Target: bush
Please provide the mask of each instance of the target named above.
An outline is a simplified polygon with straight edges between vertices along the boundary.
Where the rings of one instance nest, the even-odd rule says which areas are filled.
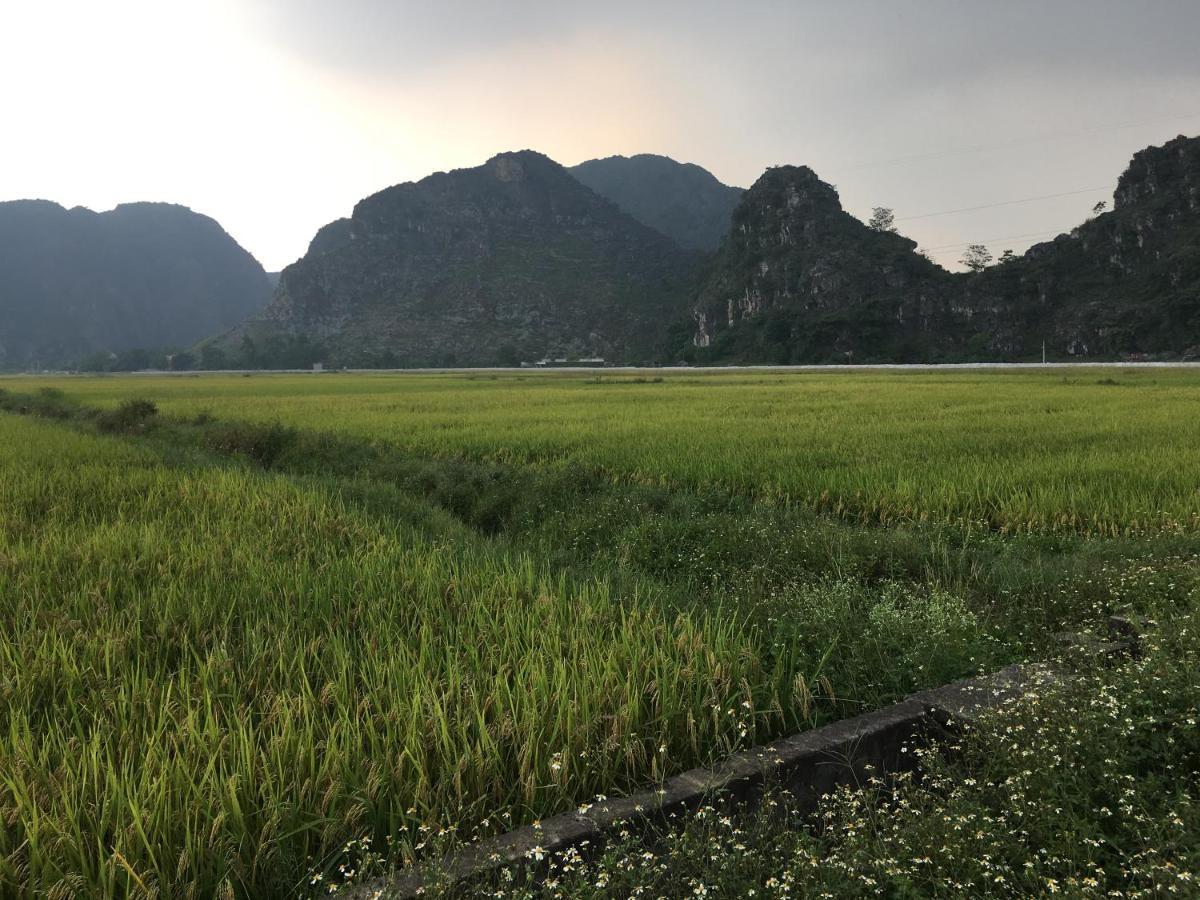
[[[206,444],[211,451],[230,456],[245,456],[265,469],[269,469],[286,449],[294,443],[297,437],[296,430],[277,423],[269,425],[239,423],[225,426],[214,430],[207,437]]]
[[[132,399],[123,402],[114,410],[101,412],[96,419],[97,426],[100,431],[108,433],[130,433],[145,432],[152,419],[159,413],[155,402],[143,399]]]

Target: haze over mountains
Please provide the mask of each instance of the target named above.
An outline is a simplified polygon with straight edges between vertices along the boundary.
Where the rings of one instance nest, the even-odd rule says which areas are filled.
[[[178,205],[133,202],[100,214],[83,208],[68,209],[44,200],[0,202],[0,369],[20,369],[70,365],[91,354],[143,348],[184,348],[207,336],[232,327],[269,302],[270,287],[262,267],[213,220]]]
[[[651,155],[593,160],[568,169],[533,151],[498,154],[487,163],[388,188],[358,203],[352,215],[322,228],[301,260],[284,270],[268,306],[267,275],[213,221],[176,207],[133,205],[102,215],[35,202],[0,204],[1,366],[64,365],[90,351],[200,342],[212,365],[305,366],[318,360],[332,365],[436,366],[514,364],[547,356],[590,357],[625,363],[923,362],[1040,359],[1043,341],[1050,358],[1107,359],[1143,354],[1172,359],[1200,354],[1200,138],[1181,138],[1137,153],[1116,187],[1114,208],[1054,240],[979,273],[951,274],[920,255],[909,238],[869,228],[842,209],[836,190],[803,165],[771,168],[747,191],[723,185],[702,168]]]

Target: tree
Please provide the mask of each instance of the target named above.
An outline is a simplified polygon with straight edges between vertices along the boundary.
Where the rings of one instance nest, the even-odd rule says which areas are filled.
[[[168,356],[169,368],[174,371],[189,371],[195,368],[196,361],[194,356],[190,353],[186,351],[181,351]]]
[[[240,346],[240,363],[242,367],[249,368],[256,368],[260,367],[259,353],[255,342],[248,334],[243,336]]]
[[[1098,215],[1102,213],[1106,210],[1107,206],[1106,201],[1101,201],[1096,203],[1092,210],[1094,215]]]
[[[112,369],[121,372],[146,370],[151,367],[152,358],[149,351],[141,348],[135,348],[120,352],[113,364]]]
[[[896,230],[894,223],[895,219],[893,210],[888,208],[878,207],[873,208],[872,216],[868,223],[869,227],[876,231],[890,233],[894,233]]]
[[[1004,264],[1015,261],[1017,257],[1015,253],[1012,249],[1005,249],[1002,253],[998,261],[999,263]]]
[[[496,351],[496,358],[499,365],[506,367],[518,367],[521,362],[520,354],[516,347],[510,343],[505,342],[499,345]]]
[[[980,272],[987,268],[994,258],[984,245],[978,244],[971,244],[965,250],[960,262],[973,272]]]
[[[226,353],[221,347],[215,344],[210,343],[203,345],[200,349],[200,367],[207,370],[217,370],[226,368],[228,364]]]

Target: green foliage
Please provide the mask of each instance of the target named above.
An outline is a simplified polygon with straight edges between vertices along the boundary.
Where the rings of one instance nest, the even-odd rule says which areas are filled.
[[[288,369],[307,369],[328,358],[328,352],[323,344],[303,334],[297,335],[268,334],[257,339],[248,334],[244,334],[235,353],[214,345],[206,345],[202,350],[201,360],[203,368]]]
[[[225,350],[217,344],[209,342],[202,345],[199,351],[199,368],[209,370],[218,370],[230,368]]]
[[[873,230],[881,232],[895,232],[895,217],[893,209],[878,207],[872,209],[872,215],[867,225]]]
[[[265,469],[269,469],[296,440],[296,430],[277,423],[266,425],[243,423],[231,423],[211,427],[206,433],[206,444],[209,449],[219,454],[244,456]],[[201,425],[207,424],[202,413],[197,416]]]
[[[972,272],[981,272],[993,262],[993,256],[986,246],[979,244],[971,244],[966,248],[959,262]]]
[[[53,419],[66,419],[73,414],[74,408],[62,390],[52,387],[42,387],[33,394],[14,394],[0,388],[0,410],[25,415],[33,415]]]
[[[123,401],[113,410],[101,411],[96,417],[96,425],[100,431],[111,433],[131,433],[145,430],[158,413],[157,405],[153,402],[145,399],[131,399]]]

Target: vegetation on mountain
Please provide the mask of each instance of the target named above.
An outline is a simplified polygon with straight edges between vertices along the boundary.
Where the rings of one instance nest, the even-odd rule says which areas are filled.
[[[80,208],[68,209],[44,200],[0,202],[0,369],[33,369],[73,365],[88,357],[91,369],[142,368],[170,347],[183,349],[216,332],[226,330],[265,306],[271,293],[263,268],[211,219],[180,206],[148,203],[125,204],[103,214]]]
[[[722,185],[701,168],[650,155],[593,160],[569,170],[533,151],[501,154],[484,164],[389,188],[359,203],[351,217],[323,227],[302,259],[279,274],[274,299],[264,306],[271,279],[211,220],[172,205],[131,204],[102,215],[34,200],[0,204],[0,366],[12,369],[78,364],[87,371],[214,368],[308,368],[315,364],[375,367],[514,365],[549,357],[624,363],[829,363],[1007,361],[1050,359],[1194,358],[1200,351],[1200,138],[1182,138],[1138,152],[1119,182],[1111,212],[1102,204],[1078,227],[1019,256],[1006,249],[995,266],[988,248],[971,244],[962,257],[968,273],[949,273],[918,252],[915,243],[896,232],[894,211],[877,207],[866,225],[842,209],[836,190],[805,166],[772,167],[746,192]]]

